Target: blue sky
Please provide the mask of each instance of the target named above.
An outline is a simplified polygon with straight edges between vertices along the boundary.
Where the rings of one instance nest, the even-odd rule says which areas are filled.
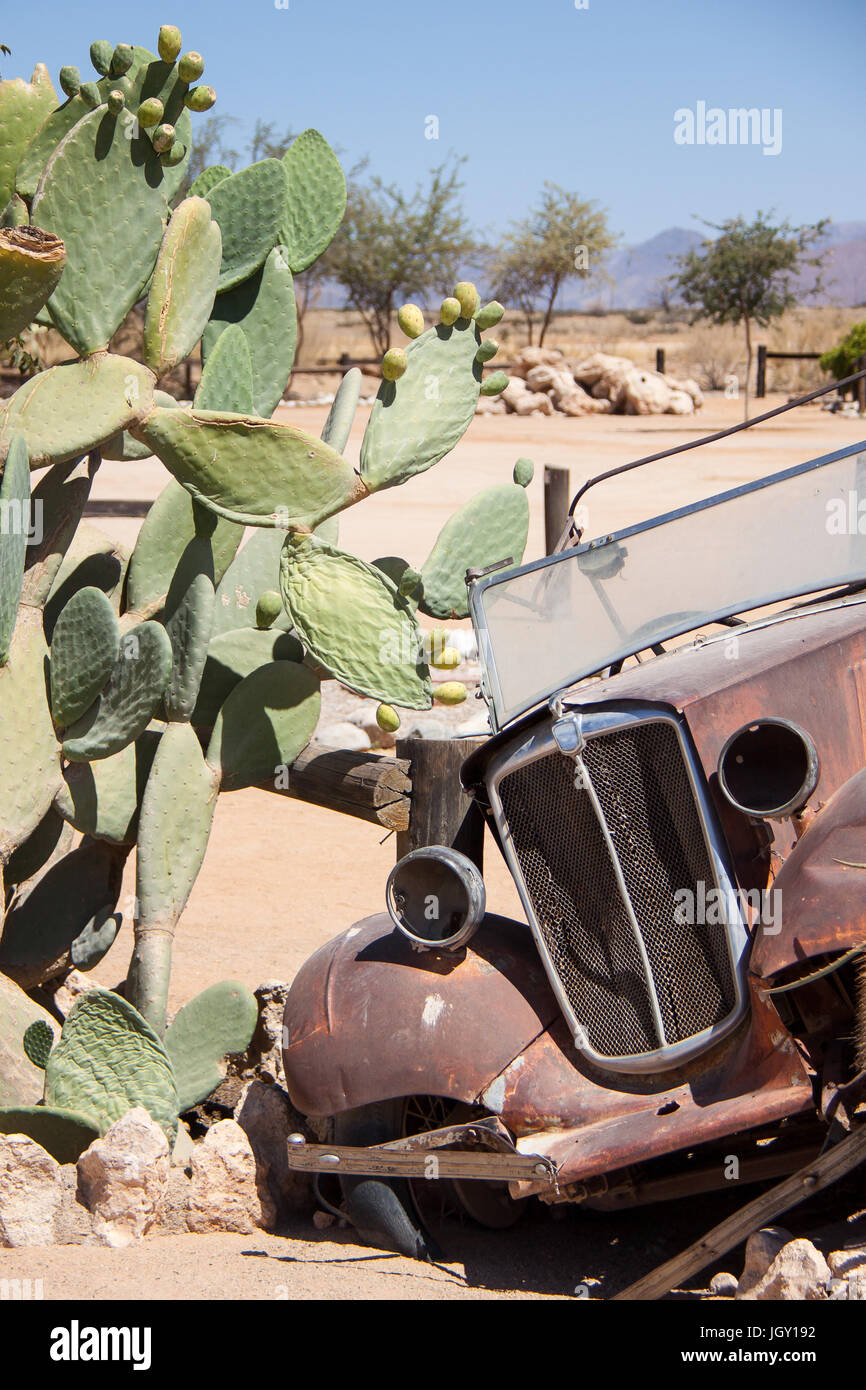
[[[89,75],[88,44],[97,37],[154,46],[160,21],[179,24],[186,46],[201,50],[206,60],[205,80],[218,90],[217,111],[237,116],[251,129],[255,116],[298,130],[313,124],[343,150],[346,164],[369,154],[371,170],[408,188],[451,152],[466,155],[464,205],[476,229],[492,233],[526,211],[546,178],[601,202],[627,243],[639,241],[670,225],[696,226],[692,214],[712,220],[769,208],[800,223],[828,215],[841,222],[866,218],[861,167],[866,121],[862,91],[866,33],[865,0],[588,0],[588,8],[577,9],[574,0],[504,0],[484,5],[465,0],[290,0],[284,9],[271,0],[175,0],[155,10],[121,0],[45,0],[3,9],[0,37],[14,52],[2,65],[3,76],[28,75],[35,60],[46,62],[54,80],[61,65],[73,62]],[[674,111],[701,102],[720,107],[781,108],[782,150],[765,156],[759,146],[675,145]],[[439,140],[424,138],[428,116],[438,117]]]

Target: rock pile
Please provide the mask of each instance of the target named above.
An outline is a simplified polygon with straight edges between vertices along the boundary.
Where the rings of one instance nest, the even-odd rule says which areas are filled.
[[[529,346],[517,353],[509,369],[510,383],[500,397],[479,397],[478,413],[492,414],[545,415],[561,414],[578,417],[596,413],[645,414],[667,413],[684,415],[692,413],[702,405],[702,393],[693,379],[684,380],[637,367],[630,359],[597,352],[573,365],[558,349]]]
[[[809,1239],[797,1238],[781,1227],[769,1227],[754,1233],[747,1241],[743,1271],[739,1279],[727,1272],[714,1275],[708,1290],[711,1296],[748,1301],[866,1301],[866,1247],[858,1246],[830,1252],[826,1257]]]

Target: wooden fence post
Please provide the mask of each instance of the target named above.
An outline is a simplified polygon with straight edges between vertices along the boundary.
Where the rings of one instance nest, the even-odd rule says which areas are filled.
[[[767,348],[765,344],[759,344],[757,350],[757,371],[756,398],[763,398],[766,394],[766,372]]]
[[[854,394],[855,398],[858,402],[858,407],[861,414],[866,412],[866,378],[861,378],[858,382],[854,383]],[[857,359],[855,366],[855,371],[860,371],[866,369],[866,356],[862,356]]]
[[[569,470],[561,467],[544,466],[544,513],[545,535],[545,553],[549,555],[553,553],[560,536],[565,526],[571,499]]]
[[[460,767],[469,754],[486,741],[483,737],[474,738],[416,739],[397,739],[396,751],[398,759],[408,761],[412,789],[408,830],[397,832],[397,858],[426,845],[441,844],[462,851],[483,871],[483,843],[484,821],[481,811],[470,796],[465,793],[460,782]]]
[[[656,363],[655,368],[656,372],[663,375],[665,372],[665,348],[656,348],[655,359]]]

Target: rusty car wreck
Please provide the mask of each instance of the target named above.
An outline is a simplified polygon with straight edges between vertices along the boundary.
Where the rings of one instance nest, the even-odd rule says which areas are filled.
[[[589,543],[575,535],[542,561],[469,577],[470,604],[493,733],[464,763],[461,779],[485,817],[521,893],[525,923],[487,914],[478,866],[451,845],[417,850],[397,864],[388,882],[387,911],[363,920],[318,951],[296,976],[285,1010],[284,1061],[289,1094],[321,1139],[290,1144],[290,1165],[338,1175],[345,1212],[369,1243],[424,1257],[433,1249],[431,1191],[490,1227],[510,1224],[531,1196],[610,1209],[724,1187],[724,1156],[737,1155],[743,1182],[781,1177],[819,1152],[840,1108],[826,1104],[865,1064],[866,992],[858,976],[866,923],[866,535],[845,520],[866,479],[866,444],[848,448]]]

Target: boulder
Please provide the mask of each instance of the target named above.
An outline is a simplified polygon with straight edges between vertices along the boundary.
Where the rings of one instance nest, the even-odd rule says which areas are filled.
[[[526,377],[529,371],[540,365],[564,365],[563,353],[559,350],[532,345],[522,348],[515,356],[510,371],[518,377]]]
[[[646,415],[668,412],[672,393],[661,376],[653,372],[642,371],[635,368],[627,374],[622,383],[621,393],[617,406],[623,413],[631,415]]]
[[[19,1134],[0,1134],[0,1248],[14,1248],[55,1244],[57,1237],[57,1224],[63,1202],[63,1191],[60,1167],[56,1160],[30,1138]]]
[[[552,391],[553,393],[573,390],[576,384],[571,372],[566,369],[561,365],[540,364],[528,371],[525,379],[528,388],[533,391]]]
[[[826,1259],[832,1275],[837,1278],[846,1278],[851,1272],[856,1270],[866,1276],[866,1247],[860,1246],[849,1249],[831,1252]]]
[[[259,1005],[259,1019],[248,1049],[249,1062],[264,1079],[270,1077],[276,1081],[283,1081],[282,1044],[283,1015],[290,985],[281,981],[271,981],[260,984],[254,992]]]
[[[517,401],[525,397],[528,393],[526,382],[518,375],[511,374],[509,378],[509,382],[498,398],[505,403],[507,410],[515,411]]]
[[[514,413],[523,416],[533,414],[552,415],[554,411],[553,403],[548,395],[541,392],[537,393],[526,391],[518,397],[513,407]]]
[[[681,379],[665,374],[664,379],[669,387],[675,391],[684,391],[691,399],[696,410],[703,405],[703,394],[697,382],[693,378]]]
[[[156,1221],[164,1201],[170,1165],[169,1147],[164,1133],[144,1108],[139,1106],[130,1110],[80,1156],[77,1163],[79,1196],[91,1214],[94,1233],[108,1246],[125,1247],[141,1238]]]
[[[609,377],[613,379],[623,376],[635,367],[630,359],[600,352],[596,352],[581,361],[573,367],[573,374],[576,380],[581,386],[590,391],[605,378]]]
[[[738,1284],[738,1296],[741,1296],[755,1286],[765,1275],[776,1256],[786,1243],[793,1239],[792,1234],[782,1227],[765,1227],[749,1236],[746,1244],[744,1268]]]
[[[303,1116],[294,1109],[286,1092],[280,1086],[253,1080],[246,1086],[233,1116],[247,1136],[255,1158],[258,1186],[266,1188],[279,1221],[290,1212],[314,1208],[313,1175],[289,1169],[287,1159],[288,1135],[303,1132],[309,1141],[317,1142],[315,1135],[307,1126]]]
[[[23,1046],[23,1035],[29,1025],[38,1020],[46,1021],[57,1038],[60,1030],[59,1025],[44,1008],[34,1002],[8,977],[0,975],[0,1107],[31,1106],[41,1100],[44,1088],[44,1071],[33,1065],[26,1056]]]
[[[507,405],[499,396],[491,397],[480,395],[476,407],[476,414],[487,415],[502,415],[507,414]]]
[[[357,751],[363,751],[371,748],[371,742],[369,736],[355,724],[346,721],[328,725],[317,730],[313,741],[329,747]]]
[[[185,1234],[189,1232],[188,1218],[189,1212],[189,1199],[191,1188],[191,1180],[184,1168],[172,1167],[169,1172],[163,1203],[155,1223],[150,1233],[154,1235],[173,1234]]]
[[[251,1145],[242,1127],[234,1120],[223,1120],[212,1126],[192,1156],[187,1222],[189,1230],[199,1233],[232,1232],[250,1234],[258,1228],[271,1229],[275,1223],[276,1212],[264,1179],[257,1182],[256,1162]]]
[[[689,394],[680,390],[671,390],[666,413],[681,415],[688,415],[694,413],[695,405],[693,400]]]
[[[827,1262],[811,1241],[802,1238],[788,1241],[774,1258],[763,1278],[747,1292],[743,1293],[738,1290],[738,1298],[748,1301],[824,1301],[827,1297],[827,1289],[832,1276]]]
[[[714,1297],[721,1298],[735,1298],[738,1287],[738,1281],[733,1274],[726,1272],[719,1272],[712,1276],[709,1285],[709,1290]]]

